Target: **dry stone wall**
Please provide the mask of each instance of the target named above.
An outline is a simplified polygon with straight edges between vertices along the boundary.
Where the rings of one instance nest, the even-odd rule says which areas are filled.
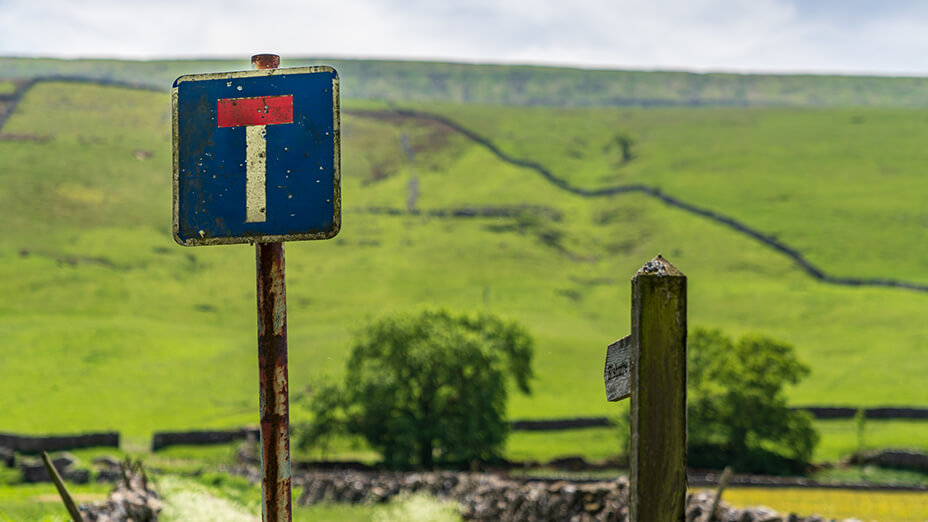
[[[479,521],[525,521],[532,522],[563,521],[580,522],[628,520],[628,480],[624,476],[614,481],[589,482],[555,481],[519,481],[491,474],[439,472],[433,473],[367,473],[350,471],[346,472],[317,472],[300,474],[295,480],[304,486],[303,493],[298,502],[303,505],[327,502],[353,503],[384,502],[399,494],[425,493],[439,498],[452,500],[459,503],[464,519]],[[793,514],[782,515],[765,508],[735,509],[722,502],[713,520],[725,522],[825,522],[824,518],[813,516],[804,517]],[[703,520],[712,504],[712,493],[702,493],[687,496],[686,520],[690,522]]]
[[[890,468],[903,469],[924,472],[928,472],[928,454],[914,450],[904,449],[888,449],[884,450],[877,450],[860,453],[855,454],[848,459],[848,463],[856,465],[873,465],[886,468]]]
[[[240,429],[228,430],[202,430],[179,432],[155,432],[153,435],[151,449],[155,451],[174,445],[206,445],[223,444],[240,440],[258,440],[259,435],[257,427],[245,427]]]
[[[67,453],[63,453],[51,459],[53,465],[61,476],[63,480],[78,484],[85,484],[89,482],[90,476],[89,471],[85,469],[76,469],[72,467],[76,461],[74,457]],[[28,483],[51,482],[51,478],[45,465],[40,459],[29,459],[25,458],[20,460],[19,467],[24,482]]]
[[[31,436],[8,433],[0,433],[0,447],[4,447],[20,453],[27,453],[36,454],[46,451],[50,452],[95,447],[119,447],[119,432],[103,432],[86,434],[51,436]]]

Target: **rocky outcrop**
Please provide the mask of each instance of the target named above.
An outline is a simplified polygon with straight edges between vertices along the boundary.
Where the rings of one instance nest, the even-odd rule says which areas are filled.
[[[105,502],[81,505],[79,508],[85,522],[121,522],[125,521],[142,522],[155,522],[162,507],[161,501],[156,492],[151,488],[146,475],[140,463],[133,464],[128,462],[121,464],[119,472],[122,478],[108,496]]]

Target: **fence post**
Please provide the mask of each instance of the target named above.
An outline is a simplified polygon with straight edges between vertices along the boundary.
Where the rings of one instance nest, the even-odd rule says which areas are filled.
[[[641,267],[632,280],[631,335],[617,341],[608,347],[604,376],[608,400],[615,401],[631,396],[630,485],[629,512],[631,521],[665,522],[685,520],[686,474],[686,334],[687,330],[686,295],[686,277],[660,255]]]
[[[71,517],[73,522],[83,522],[83,517],[65,485],[63,480],[49,457],[46,451],[42,451],[41,456],[43,462],[50,478],[54,484]]]

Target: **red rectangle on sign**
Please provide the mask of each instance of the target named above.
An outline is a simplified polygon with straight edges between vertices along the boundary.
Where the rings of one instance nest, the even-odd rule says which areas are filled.
[[[218,127],[230,127],[256,125],[267,125],[293,123],[293,95],[281,95],[277,96],[218,99]]]

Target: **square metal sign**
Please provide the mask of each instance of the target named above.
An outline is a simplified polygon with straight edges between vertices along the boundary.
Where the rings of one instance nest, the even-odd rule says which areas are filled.
[[[185,246],[319,239],[333,238],[340,229],[340,161],[339,84],[337,71],[327,66],[188,75],[178,77],[173,86],[173,156],[174,164],[173,205],[173,234],[176,242]]]

